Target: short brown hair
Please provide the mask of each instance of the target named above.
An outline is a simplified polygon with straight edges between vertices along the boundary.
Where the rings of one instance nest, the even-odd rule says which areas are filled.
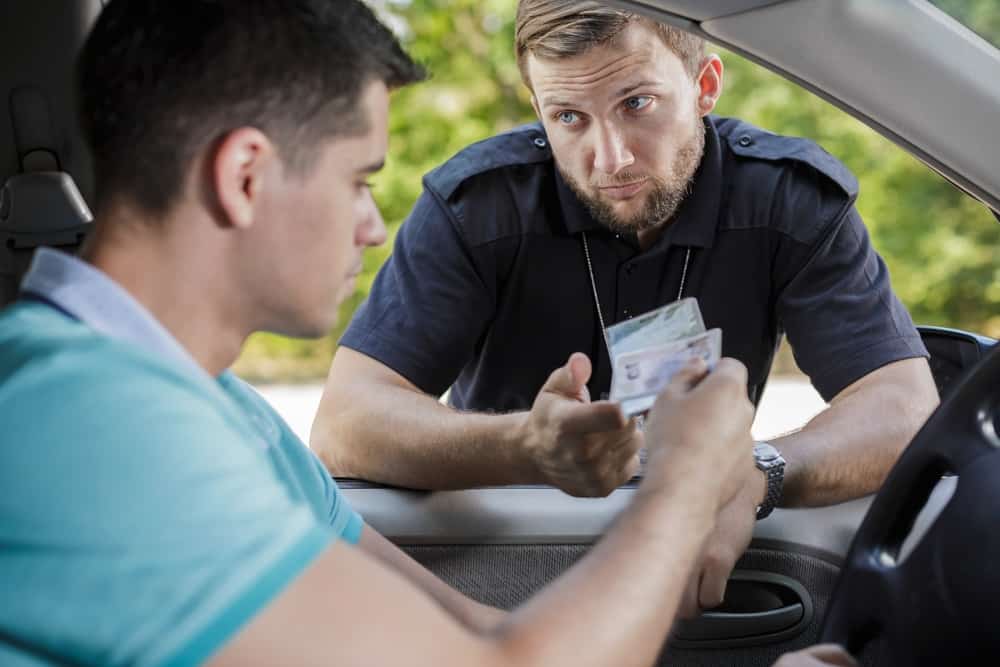
[[[595,2],[581,2],[573,0],[520,0],[517,9],[515,36],[516,57],[523,80],[530,87],[527,65],[527,54],[545,58],[564,58],[583,54],[591,48],[609,42],[632,22],[642,22],[655,27],[664,44],[677,55],[692,78],[697,75],[704,57],[705,41],[699,37],[671,25],[660,23],[630,12],[606,7]]]

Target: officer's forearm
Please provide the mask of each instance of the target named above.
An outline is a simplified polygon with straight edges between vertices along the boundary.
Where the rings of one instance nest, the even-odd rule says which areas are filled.
[[[781,505],[787,507],[828,505],[853,499],[876,491],[902,451],[936,406],[939,398],[925,359],[909,359],[890,364],[871,373],[845,389],[832,401],[830,407],[810,421],[801,431],[772,441],[787,459],[787,465]]]
[[[527,413],[496,415],[459,412],[420,392],[377,362],[352,350],[341,348],[336,355],[312,431],[310,444],[334,475],[360,478],[412,488],[441,490],[479,486],[534,482],[536,474],[516,440]]]

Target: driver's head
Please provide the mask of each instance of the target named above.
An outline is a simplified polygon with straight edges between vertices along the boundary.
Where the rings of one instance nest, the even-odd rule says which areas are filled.
[[[388,91],[422,78],[422,71],[404,52],[393,35],[361,0],[112,0],[103,10],[77,63],[81,126],[96,161],[98,238],[105,221],[138,220],[152,227],[165,220],[178,221],[191,246],[185,262],[216,262],[219,276],[246,301],[245,311],[253,313],[253,326],[301,336],[325,332],[360,265],[361,249],[384,240],[385,230],[365,181],[386,159]]]
[[[366,85],[377,80],[392,88],[418,80],[422,75],[391,34],[362,2],[351,0],[112,0],[102,11],[78,62],[79,107],[82,129],[95,158],[99,204],[119,196],[150,212],[164,212],[181,191],[186,169],[198,153],[236,127],[254,127],[267,133],[289,168],[304,175],[328,139],[360,133],[367,123],[360,102]]]
[[[522,77],[531,90],[535,110],[544,125],[560,173],[600,222],[618,230],[639,231],[667,223],[678,207],[701,160],[704,144],[704,126],[700,118],[711,112],[722,90],[722,65],[717,56],[706,56],[703,40],[682,30],[629,13],[587,2],[568,0],[519,0],[516,27],[516,52]]]

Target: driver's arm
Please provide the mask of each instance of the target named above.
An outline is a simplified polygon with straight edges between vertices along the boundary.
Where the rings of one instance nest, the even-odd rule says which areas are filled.
[[[507,617],[507,612],[475,601],[448,585],[375,530],[366,525],[363,529],[358,545],[363,552],[402,576],[411,584],[431,597],[453,617],[471,630],[478,632],[485,632],[495,629]]]
[[[603,539],[567,573],[490,631],[463,626],[448,610],[380,559],[341,543],[334,544],[214,657],[213,665],[325,664],[506,665],[652,665],[673,621],[686,580],[714,523],[718,508],[732,496],[751,462],[749,432],[751,409],[745,395],[746,371],[740,364],[724,359],[706,379],[695,385],[704,366],[679,373],[658,402],[647,426],[649,452],[648,471],[633,501]]]

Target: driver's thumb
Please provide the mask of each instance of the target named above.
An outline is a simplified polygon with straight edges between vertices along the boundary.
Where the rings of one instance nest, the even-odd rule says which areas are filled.
[[[582,400],[584,395],[584,390],[590,378],[592,370],[591,362],[585,354],[577,352],[572,354],[566,364],[552,372],[542,390]]]

